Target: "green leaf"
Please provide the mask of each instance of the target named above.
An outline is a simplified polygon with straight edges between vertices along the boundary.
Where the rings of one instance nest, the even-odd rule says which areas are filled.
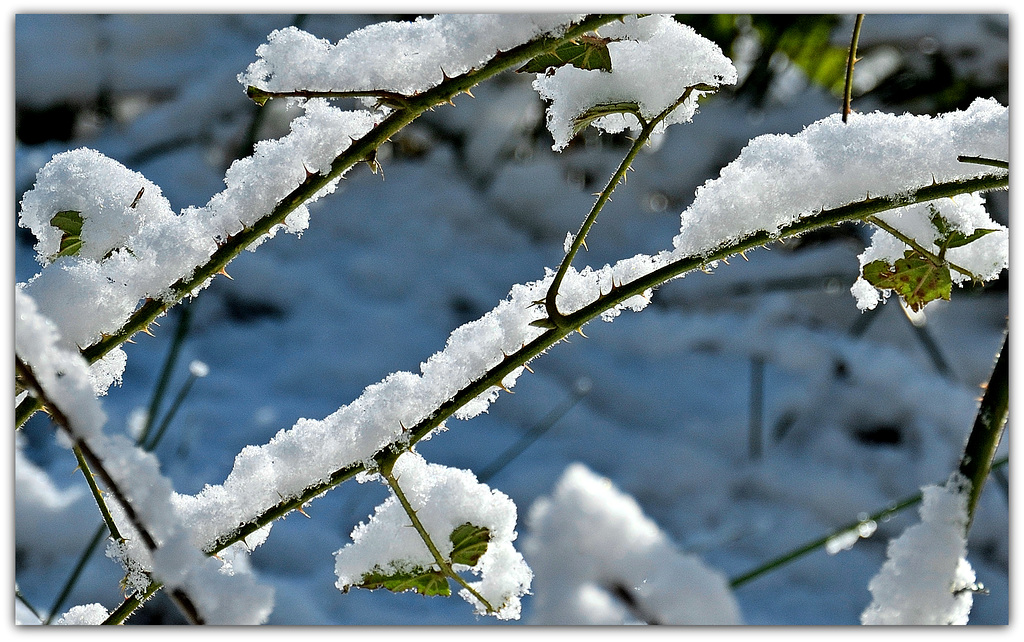
[[[82,246],[82,242],[80,237],[83,224],[83,219],[80,212],[69,210],[57,212],[49,222],[63,232],[60,243],[59,250],[56,254],[50,257],[51,260],[61,256],[74,256],[79,252]]]
[[[552,52],[539,55],[518,69],[517,72],[532,73],[543,73],[552,68],[556,68],[569,64],[575,67],[588,70],[598,69],[608,72],[612,71],[611,57],[607,45],[614,39],[584,35],[575,40],[565,42]]]
[[[439,570],[416,567],[406,570],[398,570],[387,572],[378,565],[371,571],[363,575],[361,583],[356,586],[370,590],[384,588],[395,593],[410,591],[414,591],[425,596],[432,596],[436,595],[449,596],[451,593],[448,581],[444,574]]]
[[[255,103],[259,106],[264,106],[270,97],[270,94],[254,86],[248,86],[246,89],[247,96]]]
[[[946,300],[950,299],[952,283],[948,264],[936,265],[928,258],[913,250],[906,250],[904,258],[898,259],[892,267],[885,260],[877,260],[865,265],[862,274],[864,279],[876,287],[895,291],[913,311],[918,311],[929,302],[940,298]]]
[[[958,231],[953,232],[949,237],[948,241],[945,245],[946,249],[964,246],[990,233],[996,232],[998,230],[992,229],[977,228],[968,237]]]
[[[450,560],[452,564],[463,564],[469,566],[475,566],[481,556],[486,552],[490,537],[489,528],[476,526],[469,523],[466,523],[456,528],[449,537],[453,545],[453,549]]]

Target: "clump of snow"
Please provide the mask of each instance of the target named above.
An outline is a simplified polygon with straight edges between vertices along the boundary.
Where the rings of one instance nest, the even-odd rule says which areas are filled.
[[[454,548],[449,536],[460,526],[467,523],[490,530],[490,538],[486,551],[471,570],[482,579],[469,584],[497,610],[494,615],[500,619],[518,619],[520,612],[520,598],[529,591],[532,573],[512,543],[515,539],[516,507],[506,495],[478,482],[473,472],[427,463],[418,453],[406,452],[395,462],[393,474],[438,551],[447,559]],[[353,542],[336,552],[337,587],[344,591],[362,582],[364,575],[372,571],[396,572],[413,568],[435,568],[436,562],[393,492],[391,496],[378,506],[368,522],[359,524],[352,533]],[[486,613],[486,607],[465,589],[459,594],[475,606],[478,613]]]
[[[28,366],[51,402],[62,411],[70,424],[68,428],[77,436],[86,438],[98,435],[107,418],[95,396],[85,361],[79,353],[70,351],[63,347],[60,341],[60,332],[52,321],[40,312],[34,299],[21,288],[15,288],[15,355]]]
[[[902,535],[889,543],[887,560],[868,586],[873,599],[861,616],[862,625],[925,625],[966,624],[973,602],[974,572],[966,559],[967,500],[971,483],[956,472],[944,486],[929,486],[922,489],[923,501],[919,510],[921,522],[906,529]]]
[[[581,464],[572,464],[567,468],[550,497],[539,498],[531,508],[528,520],[530,535],[523,548],[536,575],[533,624],[620,624],[639,621],[684,625],[741,624],[740,610],[724,576],[692,555],[681,553],[632,498],[615,488],[608,479],[600,477]],[[624,591],[630,598],[613,598]]]
[[[359,91],[382,90],[411,95],[428,89],[443,81],[445,76],[454,77],[481,65],[501,51],[510,49],[543,34],[558,34],[581,15],[535,14],[443,14],[430,18],[421,17],[411,22],[386,22],[374,24],[353,32],[334,44],[294,27],[274,31],[256,51],[258,57],[238,79],[243,86],[255,86],[267,91],[311,90],[316,91]]]
[[[904,194],[910,187],[974,177],[992,172],[992,168],[957,161],[958,155],[973,155],[1006,160],[1009,154],[1008,109],[992,99],[976,99],[968,109],[932,117],[881,113],[853,114],[845,124],[837,114],[813,123],[796,135],[767,134],[752,139],[735,160],[721,170],[720,177],[700,186],[692,205],[683,212],[680,234],[674,239],[675,255],[700,256],[740,238],[763,230],[773,234],[788,224],[826,208],[834,208],[872,196]]]
[[[99,603],[93,603],[91,604],[74,606],[65,613],[57,620],[56,625],[63,625],[72,626],[83,625],[101,625],[109,615],[106,609]]]
[[[613,40],[607,44],[611,60],[611,71],[581,69],[568,64],[560,67],[550,74],[539,74],[533,85],[543,98],[552,102],[547,110],[547,125],[554,138],[553,150],[562,150],[574,136],[578,119],[595,106],[629,102],[635,103],[645,120],[651,120],[683,96],[688,88],[701,84],[715,87],[736,82],[736,70],[718,46],[700,35],[692,28],[675,21],[671,15],[652,15],[641,18],[629,15],[620,23],[612,23],[601,28],[601,36]],[[639,129],[640,124],[634,115],[614,114],[595,119],[593,126],[613,134],[628,129]],[[659,126],[658,133],[671,124],[689,121],[697,111],[697,99],[706,92],[694,91],[690,98],[676,109]]]

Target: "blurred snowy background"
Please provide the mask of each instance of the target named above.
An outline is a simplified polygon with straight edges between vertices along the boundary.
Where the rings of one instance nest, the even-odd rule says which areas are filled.
[[[474,470],[517,502],[520,546],[533,566],[537,593],[576,581],[530,558],[531,505],[552,492],[568,466],[578,461],[632,497],[675,545],[730,578],[946,478],[956,465],[1009,313],[1006,281],[955,290],[952,302],[929,305],[924,327],[912,325],[895,300],[863,315],[849,293],[869,230],[851,225],[813,234],[665,285],[646,311],[592,324],[539,360],[485,415],[450,427],[417,449],[430,461]],[[362,167],[350,173],[337,192],[313,206],[310,228],[299,237],[281,234],[239,259],[189,306],[191,323],[169,387],[172,397],[188,379],[190,361],[206,364],[156,452],[179,493],[222,482],[242,446],[263,443],[301,417],[324,417],[394,370],[416,371],[457,326],[490,310],[517,283],[535,280],[560,261],[566,231],[574,232],[626,149],[622,138],[587,131],[561,154],[554,154],[530,75],[506,74],[418,120],[379,152],[383,175]],[[368,22],[412,16],[308,15],[81,15],[18,15],[15,24],[15,191],[18,199],[53,153],[86,145],[154,180],[176,210],[204,203],[223,187],[223,171],[259,139],[281,136],[293,114],[278,101],[257,109],[235,79],[271,30],[293,24],[333,42]],[[694,191],[759,133],[793,133],[836,110],[852,17],[683,16],[684,20],[721,45],[740,71],[741,85],[705,101],[692,124],[675,125],[641,158],[592,231],[577,268],[668,247]],[[977,96],[1008,102],[1008,15],[868,15],[862,32],[854,108],[932,114],[965,107]],[[333,554],[387,494],[380,485],[347,483],[280,522],[250,560],[258,577],[276,588],[275,624],[486,624],[461,600],[335,589]],[[19,589],[37,609],[48,610],[100,521],[70,452],[56,442],[47,418],[39,414],[18,435],[15,572]],[[749,624],[855,624],[871,599],[866,585],[885,559],[885,543],[918,518],[913,508],[879,524],[873,536],[836,555],[819,550],[735,589],[743,621]],[[971,624],[1008,623],[1008,503],[1004,472],[988,485],[970,536],[968,558],[990,594],[975,597]],[[128,430],[148,405],[184,306],[129,347],[124,383],[102,399],[111,431]],[[119,604],[121,568],[97,552],[62,609],[81,603]],[[16,230],[16,281],[36,274],[31,235]],[[176,609],[157,597],[131,623],[180,622]],[[1007,194],[989,196],[995,220],[1007,223]],[[536,596],[524,598],[524,623],[536,620]],[[503,453],[535,437],[510,461]]]

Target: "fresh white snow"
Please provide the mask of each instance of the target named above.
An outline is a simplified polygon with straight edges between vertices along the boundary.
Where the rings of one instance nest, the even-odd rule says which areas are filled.
[[[17,348],[49,371],[68,370],[82,426],[102,427],[125,469],[155,480],[146,503],[167,544],[154,559],[127,551],[202,598],[214,620],[340,623],[457,623],[477,621],[461,600],[335,590],[333,553],[339,570],[410,556],[418,541],[378,484],[347,484],[305,507],[312,520],[292,514],[224,553],[224,561],[202,560],[197,548],[246,517],[346,465],[364,460],[540,330],[531,325],[569,229],[576,230],[593,197],[563,177],[592,172],[601,185],[623,152],[584,132],[587,145],[552,156],[550,137],[514,149],[495,142],[478,166],[492,168],[489,186],[440,137],[447,130],[471,140],[491,109],[482,91],[428,114],[409,131],[428,142],[425,156],[381,161],[388,179],[358,169],[284,222],[289,233],[242,255],[191,304],[197,316],[179,367],[200,378],[155,461],[117,435],[147,402],[176,317],[89,369],[67,366],[75,348],[118,326],[141,298],[166,296],[169,284],[334,156],[383,117],[313,99],[251,158],[218,169],[204,144],[186,143],[169,155],[126,168],[134,124],[107,130],[56,158],[19,144],[16,175],[28,181],[19,212],[39,242],[17,245]],[[493,388],[456,414],[456,418],[399,463],[437,532],[477,518],[498,534],[492,556],[480,559],[478,589],[524,621],[638,620],[601,582],[630,583],[658,619],[689,622],[711,600],[723,621],[752,623],[855,623],[868,602],[868,581],[884,564],[883,541],[899,533],[899,519],[834,556],[813,556],[731,593],[723,580],[947,475],[959,455],[1005,316],[1005,295],[932,304],[927,316],[956,370],[954,379],[937,375],[895,305],[861,338],[846,333],[875,289],[811,296],[783,291],[726,300],[729,287],[767,277],[843,270],[848,288],[859,263],[900,255],[878,232],[870,245],[828,251],[760,252],[665,286],[620,306],[643,312],[574,336],[502,382],[515,396]],[[989,99],[940,118],[861,112],[842,125],[829,100],[809,90],[775,135],[727,101],[690,101],[616,194],[560,290],[560,310],[579,309],[615,284],[754,230],[773,230],[805,214],[904,185],[981,174],[987,168],[955,162],[957,152],[1006,158],[1008,110]],[[457,41],[443,68],[450,77],[539,32],[559,29],[569,16],[451,16],[367,29],[334,46],[358,17],[312,18],[303,29],[333,35],[326,41],[255,16],[234,24],[211,17],[194,41],[168,46],[181,57],[161,56],[160,72],[191,83],[180,104],[245,114],[251,109],[237,83],[233,99],[188,103],[224,81],[186,66],[233,41],[256,61],[238,80],[355,89],[384,81],[392,91],[418,92],[439,80],[408,63],[409,52]],[[60,473],[69,463],[39,417],[18,442],[18,546],[29,549],[18,586],[44,606],[75,560],[42,541],[68,513],[91,515],[88,497]],[[993,483],[971,535],[988,554],[970,564],[994,595],[976,600],[971,622],[1006,621],[1006,505]],[[964,233],[980,227],[1001,229],[949,257],[989,278],[1006,268],[1006,229],[990,219],[982,198],[960,197],[938,204],[944,217]],[[581,373],[595,383],[553,430],[485,485],[472,476],[572,393]],[[653,16],[600,29],[602,35],[637,39],[609,45],[624,65],[649,63],[658,38],[696,38],[670,21]],[[117,606],[118,565],[100,559],[66,607],[65,623],[86,622]],[[746,457],[747,387],[753,358],[766,360],[769,433],[761,461]],[[611,551],[638,562],[609,580],[593,557],[572,567],[573,551],[555,557],[556,522]],[[586,503],[569,503],[559,523],[547,496],[588,490],[620,530],[603,531],[569,514]],[[82,252],[51,262],[61,236],[48,219],[55,209],[83,211]],[[927,245],[926,213],[910,208],[886,220]],[[897,422],[901,438],[894,447],[867,446],[860,434]],[[173,109],[138,118],[168,134],[200,125],[169,117]],[[654,114],[693,78],[644,85],[665,94],[643,104]],[[18,17],[19,47],[52,18]],[[54,88],[19,78],[18,92],[45,103]],[[74,61],[37,57],[30,68],[67,75]],[[729,82],[732,64],[708,47],[713,79]],[[119,47],[105,65],[126,61],[136,75],[150,49],[132,56]],[[385,34],[406,33],[385,57],[365,46]],[[122,23],[81,16],[56,22],[117,30]],[[403,537],[376,541],[399,549],[367,549],[382,523]],[[500,91],[530,95],[530,79],[518,75]],[[211,135],[222,148],[240,132],[227,124]],[[320,52],[306,64],[291,64],[304,42]],[[137,23],[139,39],[161,31],[156,19]],[[465,499],[436,513],[437,493]],[[656,195],[673,203],[662,213],[647,206]],[[546,195],[524,211],[524,189]],[[47,497],[29,517],[24,497]],[[515,549],[525,539],[533,543],[524,550],[535,580]],[[646,532],[643,546],[624,534],[632,529]],[[565,131],[554,127],[555,147],[565,147]],[[564,66],[547,81],[581,72]],[[733,161],[719,173],[708,158]],[[373,58],[386,66],[345,63]]]

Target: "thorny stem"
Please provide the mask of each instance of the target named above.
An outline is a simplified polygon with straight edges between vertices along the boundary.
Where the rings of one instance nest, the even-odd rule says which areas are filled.
[[[851,110],[853,72],[855,63],[857,62],[856,55],[860,32],[864,16],[864,14],[858,14],[856,19],[849,50],[844,91],[844,99],[842,117],[842,122],[846,123]]]
[[[558,37],[544,36],[506,51],[500,52],[479,68],[445,80],[428,90],[407,99],[407,107],[394,111],[363,137],[355,141],[333,161],[327,174],[312,173],[268,213],[254,224],[228,239],[217,249],[206,263],[197,267],[191,276],[180,280],[169,287],[171,294],[164,300],[148,299],[120,329],[81,351],[89,364],[95,362],[145,328],[174,305],[221,272],[234,257],[283,221],[293,211],[358,163],[374,158],[377,148],[425,112],[443,104],[450,103],[455,96],[504,71],[516,68],[541,54],[553,51],[564,42],[572,40],[622,16],[618,14],[588,16]],[[16,426],[20,427],[41,405],[36,398],[28,397],[16,409]]]
[[[619,182],[624,180],[627,172],[641,149],[649,140],[657,125],[665,119],[668,115],[689,98],[695,87],[688,87],[680,98],[649,122],[645,122],[640,115],[636,114],[642,125],[640,133],[603,190],[599,194],[596,201],[570,246],[556,272],[545,298],[545,306],[549,321],[555,327],[562,327],[565,316],[557,310],[557,295],[561,284],[579,248],[585,245],[585,240],[598,215],[608,201]]]
[[[400,93],[383,90],[351,91],[337,91],[295,90],[275,92],[264,90],[251,86],[246,91],[248,97],[258,105],[263,106],[270,98],[377,98],[381,104],[397,109],[409,109],[409,97]]]
[[[568,335],[602,313],[631,298],[682,274],[701,268],[710,262],[723,259],[777,240],[852,220],[862,220],[871,215],[899,207],[964,193],[1006,188],[1009,181],[1008,174],[1001,173],[929,185],[912,191],[907,195],[871,198],[799,219],[785,227],[774,236],[766,232],[755,233],[703,255],[682,257],[631,282],[619,284],[591,303],[564,317],[566,325],[560,328],[551,328],[504,359],[479,378],[466,386],[408,431],[401,447],[406,448],[422,439],[467,403],[498,385],[505,377],[545,352]],[[327,480],[310,486],[297,496],[285,499],[212,541],[203,549],[211,555],[248,536],[365,470],[363,463],[355,463],[335,471]],[[383,447],[374,457],[377,466],[398,451],[399,445]]]
[[[984,165],[1005,169],[1009,169],[1009,163],[1006,161],[996,159],[992,159],[978,156],[971,156],[961,155],[956,158],[959,162]]]
[[[958,470],[971,484],[968,502],[968,518],[966,530],[970,529],[978,502],[992,466],[992,461],[1002,436],[1008,417],[1009,395],[1009,350],[1008,346],[1009,330],[1007,329],[991,375],[985,387],[985,392],[980,403],[972,430],[965,448]]]
[[[379,471],[387,482],[410,519],[413,526],[430,552],[441,571],[448,577],[454,580],[462,586],[484,605],[488,613],[493,613],[495,610],[487,600],[474,589],[460,576],[454,571],[437,548],[429,534],[419,519],[416,511],[411,504],[400,487],[398,479],[393,475],[393,466],[400,455],[394,455],[381,464]]]
[[[124,538],[120,533],[105,501],[102,496],[102,492],[96,483],[95,479],[80,447],[81,446],[75,445],[73,451],[92,494],[96,502],[108,532],[113,539],[119,542],[123,542]]]

